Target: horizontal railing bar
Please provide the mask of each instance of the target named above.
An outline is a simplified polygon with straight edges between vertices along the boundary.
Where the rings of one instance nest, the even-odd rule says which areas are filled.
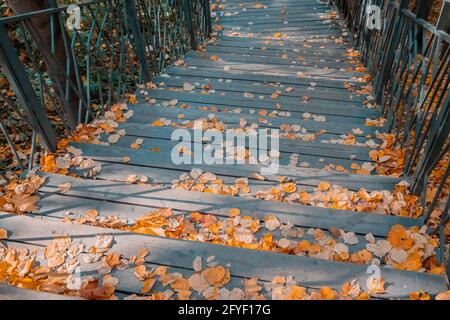
[[[408,18],[410,19],[427,30],[431,32],[437,36],[441,39],[446,41],[446,42],[450,44],[450,35],[446,32],[441,30],[437,30],[435,26],[434,26],[430,23],[420,18],[417,18],[416,15],[409,10],[407,9],[402,9],[401,12],[403,14]]]
[[[63,5],[58,7],[41,10],[34,11],[26,13],[5,17],[0,18],[0,24],[5,24],[14,22],[18,22],[23,20],[35,17],[41,15],[45,15],[57,13],[61,12],[65,12],[70,5]],[[71,4],[76,5],[81,8],[84,7],[97,4],[102,3],[110,2],[112,0],[91,0],[86,2],[82,2]]]

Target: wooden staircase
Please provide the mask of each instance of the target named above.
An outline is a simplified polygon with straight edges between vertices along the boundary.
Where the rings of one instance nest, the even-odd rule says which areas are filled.
[[[111,249],[129,260],[143,246],[151,253],[144,258],[147,269],[164,266],[187,277],[195,272],[192,261],[199,255],[205,262],[209,256],[230,269],[231,279],[226,288],[243,287],[243,279],[258,277],[262,283],[269,283],[275,276],[293,277],[300,285],[309,289],[328,287],[340,290],[344,283],[357,279],[363,289],[367,289],[368,265],[230,246],[199,241],[171,238],[66,222],[68,217],[73,220],[83,217],[88,210],[95,209],[103,216],[113,216],[133,222],[144,214],[160,208],[172,208],[174,215],[189,215],[193,212],[211,214],[220,221],[227,219],[231,208],[240,208],[241,215],[263,220],[267,215],[276,216],[281,223],[290,223],[306,232],[302,237],[291,241],[314,240],[309,228],[320,229],[329,236],[337,229],[355,233],[359,243],[348,246],[350,254],[366,248],[368,232],[377,240],[384,239],[393,225],[400,224],[407,228],[424,225],[422,220],[391,215],[326,208],[293,203],[268,201],[255,198],[256,192],[278,186],[281,176],[296,183],[298,189],[312,193],[323,180],[355,191],[364,188],[369,191],[387,190],[392,192],[401,179],[384,176],[353,174],[352,165],[375,165],[368,154],[373,147],[366,142],[381,143],[375,136],[383,127],[366,126],[366,118],[374,119],[380,117],[379,111],[364,106],[371,94],[358,94],[348,90],[349,85],[357,90],[368,84],[360,81],[366,75],[357,71],[348,54],[352,44],[339,19],[333,16],[331,7],[318,1],[308,0],[247,1],[228,0],[215,7],[216,22],[223,27],[217,40],[211,41],[201,50],[189,53],[179,65],[170,67],[153,81],[156,86],[137,90],[138,103],[127,105],[134,115],[118,127],[126,132],[117,143],[107,145],[72,143],[73,147],[82,150],[83,157],[92,159],[102,167],[93,180],[46,173],[46,182],[39,192],[41,196],[38,213],[23,216],[0,214],[0,225],[10,233],[5,242],[8,246],[33,248],[41,250],[59,236],[67,235],[87,248],[94,244],[98,234],[111,234],[115,237]],[[280,169],[278,175],[259,177],[260,165],[174,165],[169,155],[177,143],[171,140],[171,134],[176,128],[171,125],[155,126],[158,121],[169,120],[175,124],[213,116],[229,128],[239,127],[242,118],[261,127],[278,129],[284,125],[299,126],[315,137],[312,141],[280,138]],[[408,298],[410,292],[424,291],[432,295],[447,290],[446,277],[429,273],[400,270],[382,264],[380,270],[386,291],[372,296],[383,299]],[[173,189],[173,181],[195,168],[215,174],[226,185],[234,186],[236,179],[247,177],[252,196],[237,196]],[[111,275],[120,279],[115,292],[120,297],[141,293],[142,283],[130,269],[112,270]],[[96,265],[80,261],[82,275],[95,274]],[[149,178],[146,184],[131,184],[126,182],[131,175]],[[355,135],[355,143],[350,145],[337,142],[349,133]],[[58,186],[70,182],[70,190],[62,193]],[[204,298],[203,294],[194,291],[189,298]],[[130,148],[137,138],[142,140],[138,148]],[[158,284],[152,290],[163,291],[168,288]],[[274,238],[283,238],[279,231],[274,231]],[[107,142],[110,135],[102,134],[101,140]],[[260,238],[268,230],[262,230],[255,235]],[[183,89],[186,82],[195,88]],[[344,173],[335,169],[344,167]]]

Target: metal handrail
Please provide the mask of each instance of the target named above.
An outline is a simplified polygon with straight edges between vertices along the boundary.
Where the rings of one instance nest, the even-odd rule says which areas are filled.
[[[450,167],[449,163],[450,155],[450,36],[443,28],[449,23],[450,7],[450,0],[445,1],[436,27],[424,20],[416,17],[408,8],[408,0],[402,0],[398,3],[392,0],[332,0],[340,15],[345,17],[348,27],[352,32],[355,45],[361,53],[362,58],[373,78],[376,91],[376,100],[383,114],[387,119],[387,130],[395,134],[396,147],[405,154],[403,173],[411,182],[411,190],[416,194],[421,195],[424,209],[423,220],[429,222],[434,210],[439,210],[439,204],[443,209],[440,224],[432,228],[431,232],[443,231],[444,225],[449,219],[449,203]],[[369,16],[366,10],[373,9],[372,5],[378,5],[381,13],[381,30],[369,29],[367,23]],[[434,181],[433,174],[441,171],[440,181]],[[426,200],[430,190],[436,190],[435,195],[431,194],[431,200]]]
[[[26,13],[18,14],[11,16],[4,17],[0,17],[0,23],[5,24],[23,21],[23,20],[41,15],[45,15],[63,12],[66,12],[70,5],[59,5],[58,7],[41,10],[34,11]],[[88,1],[74,4],[81,8],[92,5],[96,4],[103,3],[108,0],[92,0]]]

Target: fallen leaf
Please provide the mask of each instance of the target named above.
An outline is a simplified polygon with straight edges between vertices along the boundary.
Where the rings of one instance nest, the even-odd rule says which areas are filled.
[[[7,233],[8,233],[6,229],[4,229],[0,228],[0,240],[6,240],[8,237]]]
[[[330,183],[326,182],[320,182],[318,186],[318,189],[321,191],[325,191],[329,190],[331,186]]]
[[[229,211],[228,216],[232,218],[240,215],[240,209],[238,208],[231,208]]]
[[[335,297],[335,293],[333,289],[328,287],[322,287],[320,290],[320,292],[322,299],[329,300],[333,300]]]
[[[66,193],[71,190],[71,183],[67,182],[68,183],[63,183],[58,185],[58,190],[62,193]]]

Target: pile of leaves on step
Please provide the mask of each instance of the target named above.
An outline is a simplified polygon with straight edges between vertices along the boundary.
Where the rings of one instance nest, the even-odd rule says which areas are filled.
[[[339,290],[328,287],[310,289],[302,286],[292,277],[275,276],[271,281],[263,281],[256,278],[249,278],[239,281],[231,280],[232,269],[219,263],[214,256],[206,257],[204,262],[201,256],[194,257],[192,269],[181,272],[165,266],[153,266],[147,263],[152,255],[146,247],[139,250],[136,255],[127,257],[113,250],[114,237],[110,235],[97,235],[90,246],[64,235],[49,242],[44,249],[24,244],[16,244],[7,239],[7,230],[0,229],[0,240],[6,241],[6,246],[0,242],[0,282],[14,286],[46,292],[99,300],[115,300],[120,298],[132,300],[170,300],[175,299],[184,300],[193,298],[215,300],[273,299],[280,300],[367,300],[373,295],[381,295],[384,291],[383,284],[365,293],[357,279],[344,283]],[[123,292],[119,274],[128,273],[137,280],[137,284],[130,279],[124,289],[130,290],[130,285],[135,286],[133,295],[117,294],[117,290]],[[414,299],[427,300],[431,297],[426,292],[412,292],[409,298]],[[450,291],[439,294],[435,299],[450,300]],[[83,275],[80,270],[89,272]]]

